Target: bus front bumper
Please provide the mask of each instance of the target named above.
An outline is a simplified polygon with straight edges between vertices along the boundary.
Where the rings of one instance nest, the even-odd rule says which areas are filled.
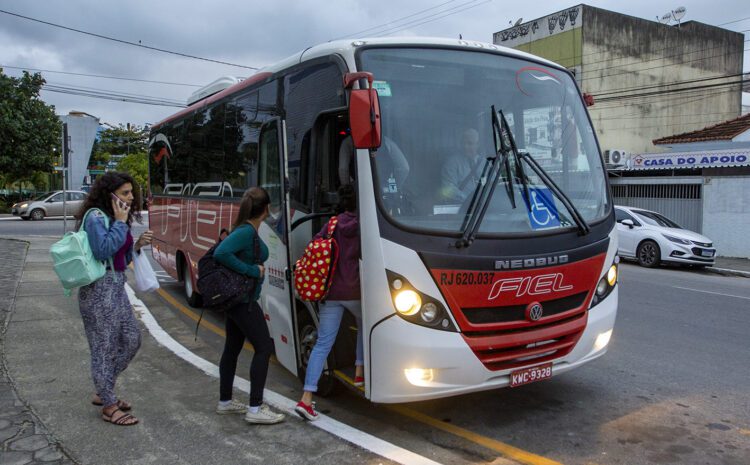
[[[505,387],[510,384],[510,373],[515,370],[491,371],[483,365],[459,333],[434,330],[410,323],[395,315],[376,326],[371,333],[371,358],[369,388],[369,397],[372,402],[387,403],[410,402],[457,395]],[[575,347],[568,355],[553,361],[552,372],[553,377],[598,358],[606,352],[616,317],[619,286],[617,286],[607,298],[588,312],[587,326]]]

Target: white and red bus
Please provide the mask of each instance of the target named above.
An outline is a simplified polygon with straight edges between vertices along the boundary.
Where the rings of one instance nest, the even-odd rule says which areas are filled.
[[[445,39],[391,38],[332,42],[307,49],[196,102],[152,127],[150,147],[150,227],[155,232],[153,255],[168,273],[183,283],[189,303],[201,305],[195,286],[198,260],[231,222],[243,192],[250,186],[264,186],[272,197],[272,214],[259,231],[270,250],[261,300],[280,364],[301,377],[316,336],[317,306],[300,301],[294,293],[292,264],[332,212],[340,182],[353,182],[357,189],[362,244],[361,272],[366,384],[362,393],[373,402],[407,402],[524,384],[564,373],[604,354],[614,326],[618,299],[615,219],[606,173],[585,103],[572,75],[558,65],[528,54],[489,44]],[[353,370],[355,329],[345,320],[320,388],[325,391],[336,379],[348,381]],[[479,157],[452,196],[446,192],[463,158],[461,143],[467,131],[476,134]]]

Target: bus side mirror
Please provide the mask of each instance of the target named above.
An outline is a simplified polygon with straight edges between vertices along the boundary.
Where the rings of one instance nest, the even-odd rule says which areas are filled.
[[[377,91],[372,87],[373,77],[371,73],[362,72],[358,73],[347,73],[344,77],[344,87],[350,89],[354,83],[361,79],[366,79],[369,87],[365,89],[351,89],[349,101],[349,120],[353,145],[357,149],[377,149],[381,144],[381,121]]]

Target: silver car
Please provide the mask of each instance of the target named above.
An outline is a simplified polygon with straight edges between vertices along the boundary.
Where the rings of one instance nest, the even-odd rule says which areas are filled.
[[[16,203],[11,208],[11,213],[16,216],[20,217],[24,220],[40,220],[48,216],[63,216],[63,204],[65,204],[65,210],[66,216],[73,216],[80,209],[83,202],[86,198],[87,194],[82,191],[56,191],[43,194],[33,199]],[[65,202],[63,202],[63,195],[65,195]]]

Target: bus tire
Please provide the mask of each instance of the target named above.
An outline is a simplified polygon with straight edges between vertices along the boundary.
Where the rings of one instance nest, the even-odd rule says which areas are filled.
[[[298,377],[304,386],[307,364],[311,353],[317,339],[317,328],[305,305],[300,305],[301,309],[298,313],[298,335],[300,343],[300,359],[301,363],[298,372]],[[322,397],[326,397],[331,395],[335,392],[337,385],[335,377],[324,370],[318,382],[318,389],[315,394]],[[334,350],[332,350],[328,357],[328,366],[335,366]]]
[[[183,286],[187,302],[191,307],[198,308],[202,307],[202,297],[193,286],[187,260],[183,258],[181,261],[181,268],[182,266],[181,274],[183,281]]]

